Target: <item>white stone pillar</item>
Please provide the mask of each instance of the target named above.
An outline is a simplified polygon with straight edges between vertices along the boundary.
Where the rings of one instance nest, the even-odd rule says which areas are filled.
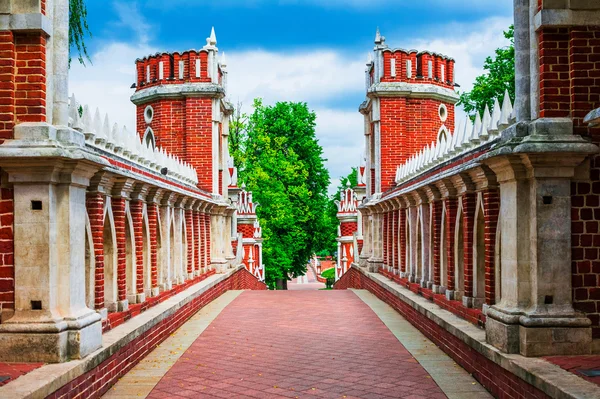
[[[75,161],[71,162],[39,161],[32,164],[22,160],[11,161],[4,159],[2,165],[14,187],[15,202],[14,215],[15,273],[15,315],[0,325],[0,357],[1,361],[38,362],[60,362],[84,357],[101,346],[101,316],[86,306],[85,297],[85,219],[86,188],[97,167],[93,165]]]

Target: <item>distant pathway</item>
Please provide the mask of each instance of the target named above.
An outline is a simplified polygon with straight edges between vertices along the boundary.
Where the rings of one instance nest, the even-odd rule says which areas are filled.
[[[206,316],[215,320],[209,323],[197,318],[190,321],[157,349],[161,354],[158,360],[150,355],[119,382],[104,398],[316,398],[402,398],[413,399],[458,398],[465,399],[490,397],[482,387],[393,310],[365,291],[246,291],[240,295],[227,293],[212,304],[214,309]],[[173,361],[166,367],[170,351]]]
[[[292,281],[288,282],[288,290],[319,290],[325,288],[325,284],[318,282],[317,277],[314,272],[314,269],[308,266],[306,275],[298,278],[293,279]]]

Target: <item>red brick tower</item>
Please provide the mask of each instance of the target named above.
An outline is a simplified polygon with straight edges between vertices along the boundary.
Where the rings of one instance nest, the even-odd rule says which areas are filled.
[[[458,96],[454,90],[454,60],[442,55],[425,51],[419,53],[415,50],[391,49],[385,43],[385,39],[377,30],[373,55],[369,55],[366,72],[366,82],[367,100],[360,106],[360,111],[365,117],[365,130],[367,154],[367,196],[387,191],[394,186],[396,168],[414,154],[433,142],[447,138],[454,129],[454,105],[458,100]]]
[[[180,53],[163,53],[152,55],[136,61],[136,91],[131,100],[137,107],[137,131],[147,144],[151,142],[173,154],[196,169],[198,174],[198,187],[210,193],[227,196],[227,180],[223,175],[226,169],[228,125],[228,117],[232,111],[231,106],[224,101],[227,78],[226,66],[223,58],[219,61],[214,27],[206,45],[199,51],[191,50]]]

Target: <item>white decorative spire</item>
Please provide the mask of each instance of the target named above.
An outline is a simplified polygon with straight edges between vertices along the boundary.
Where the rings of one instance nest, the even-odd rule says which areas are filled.
[[[225,51],[223,51],[221,57],[221,66],[222,68],[226,68],[227,67],[227,63],[225,53]]]
[[[504,128],[511,124],[510,123],[511,115],[513,111],[513,106],[512,106],[508,90],[505,90],[505,92],[501,112],[500,119],[498,123],[498,127]]]

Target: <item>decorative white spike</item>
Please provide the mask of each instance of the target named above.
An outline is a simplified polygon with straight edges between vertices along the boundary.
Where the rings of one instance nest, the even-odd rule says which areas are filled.
[[[461,149],[469,148],[470,138],[473,128],[472,120],[468,117],[467,117],[464,128],[463,132],[461,145]]]
[[[104,132],[102,124],[102,120],[99,109],[97,107],[95,113],[94,117],[93,124],[94,131],[96,135],[96,143],[101,145],[106,141],[106,137],[104,134]]]
[[[483,114],[483,120],[482,118],[479,134],[480,141],[485,142],[486,142],[489,137],[488,133],[488,129],[491,119],[489,108],[486,103],[486,105]]]
[[[114,144],[112,141],[110,123],[109,119],[107,114],[105,114],[104,121],[102,127],[103,136],[106,140],[105,147],[108,151],[112,149]]]
[[[112,140],[114,143],[114,147],[113,149],[116,154],[121,153],[123,148],[122,137],[122,131],[119,130],[119,127],[117,123],[115,123],[112,128],[111,133]]]
[[[83,117],[82,121],[84,128],[84,132],[86,139],[90,144],[94,144],[95,140],[95,136],[96,134],[94,131],[93,125],[93,121],[90,113],[89,108],[86,104],[84,107],[83,113]]]
[[[209,39],[210,39],[210,44],[214,46],[217,44],[217,40],[214,27],[212,27],[211,32]]]
[[[494,101],[493,109],[490,122],[489,124],[488,131],[491,137],[495,136],[498,132],[498,123],[500,119],[501,110],[497,97]]]
[[[481,130],[482,121],[480,116],[478,112],[476,115],[475,122],[470,139],[469,141],[470,145],[479,143],[479,134]]]
[[[512,106],[508,90],[506,90],[504,96],[500,117],[498,124],[499,130],[503,130],[510,125],[511,115],[513,111],[513,106]]]

